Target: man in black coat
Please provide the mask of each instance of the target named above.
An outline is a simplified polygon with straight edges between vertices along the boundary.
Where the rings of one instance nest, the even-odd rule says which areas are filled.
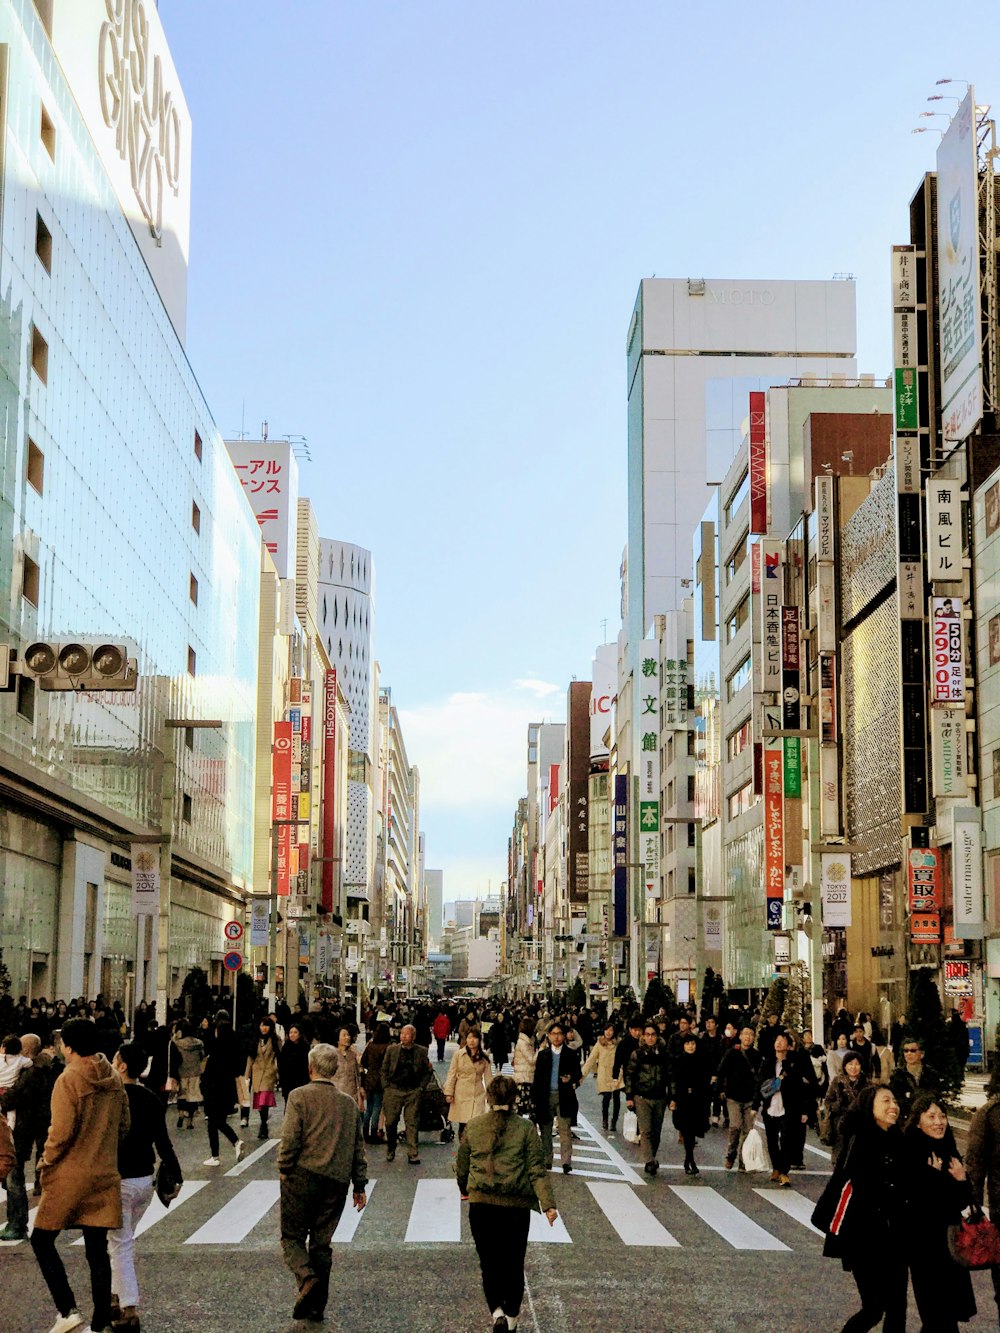
[[[548,1030],[549,1045],[539,1051],[536,1061],[532,1089],[532,1097],[536,1121],[541,1135],[543,1151],[549,1169],[553,1164],[552,1132],[554,1119],[558,1121],[560,1152],[563,1173],[571,1172],[572,1153],[572,1139],[571,1126],[575,1123],[578,1110],[576,1090],[582,1080],[580,1054],[565,1045],[565,1033],[561,1024],[555,1022]]]
[[[798,1141],[808,1117],[808,1099],[811,1094],[804,1071],[789,1055],[788,1039],[780,1033],[775,1039],[773,1057],[762,1061],[760,1072],[764,1125],[772,1168],[771,1179],[784,1187],[791,1185],[788,1173],[798,1147]]]

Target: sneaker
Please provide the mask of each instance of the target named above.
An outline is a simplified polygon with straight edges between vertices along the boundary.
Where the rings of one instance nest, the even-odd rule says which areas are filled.
[[[304,1279],[299,1288],[299,1294],[293,1309],[293,1319],[300,1319],[306,1316],[313,1306],[317,1289],[320,1285],[320,1280],[315,1274]]]
[[[84,1321],[79,1311],[73,1308],[66,1316],[60,1316],[52,1327],[49,1333],[68,1333],[79,1328],[82,1328]]]
[[[412,1166],[421,1165],[421,1160],[418,1155],[414,1157],[408,1157],[408,1164]]]
[[[779,1174],[778,1182],[782,1188],[787,1188],[791,1186],[790,1178],[785,1174]]]
[[[770,1177],[770,1181],[774,1183],[778,1183],[781,1177],[781,1173],[776,1170],[772,1170]]]
[[[568,1174],[572,1172],[572,1167],[570,1163],[564,1163],[562,1166],[562,1170],[564,1174]]]
[[[509,1324],[503,1309],[498,1307],[493,1313],[493,1323],[492,1325],[493,1333],[509,1333]]]
[[[392,1163],[395,1159],[395,1150],[391,1149],[387,1151],[386,1157],[386,1161]]]
[[[236,1161],[239,1162],[243,1159],[246,1149],[245,1143],[240,1139],[234,1146]]]
[[[218,1166],[220,1165],[220,1159],[217,1157],[212,1157],[204,1160],[203,1165],[211,1167]]]
[[[0,1242],[8,1242],[8,1243],[25,1241],[29,1238],[27,1231],[19,1231],[8,1224],[0,1233]]]

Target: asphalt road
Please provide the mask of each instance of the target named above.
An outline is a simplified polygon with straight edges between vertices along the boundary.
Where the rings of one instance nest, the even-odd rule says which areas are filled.
[[[826,1152],[812,1141],[790,1191],[772,1188],[767,1175],[724,1170],[724,1132],[713,1128],[698,1147],[701,1178],[691,1181],[682,1174],[682,1151],[666,1121],[659,1176],[652,1181],[642,1173],[638,1148],[602,1134],[595,1084],[590,1079],[581,1096],[582,1115],[572,1174],[552,1176],[561,1217],[554,1230],[537,1217],[527,1257],[527,1293],[520,1326],[524,1333],[744,1333],[834,1333],[858,1304],[853,1283],[835,1261],[821,1258],[821,1239],[807,1223],[829,1168]],[[186,1177],[185,1193],[165,1214],[154,1205],[138,1243],[143,1329],[150,1333],[271,1333],[318,1328],[290,1318],[296,1288],[280,1257],[274,1139],[261,1146],[250,1133],[251,1156],[237,1170],[227,1143],[218,1169],[201,1165],[209,1150],[202,1121],[193,1132],[172,1130]],[[345,1217],[335,1245],[332,1295],[325,1328],[346,1333],[486,1333],[490,1326],[466,1213],[452,1182],[453,1147],[423,1134],[421,1167],[409,1167],[403,1152],[389,1165],[382,1148],[369,1149],[370,1201],[362,1214]],[[28,1245],[0,1245],[0,1333],[45,1333],[56,1318]],[[84,1315],[90,1314],[86,1264],[75,1232],[59,1242]],[[964,1328],[977,1332],[998,1327],[989,1276],[975,1274],[980,1315]],[[911,1303],[910,1328],[920,1328]]]

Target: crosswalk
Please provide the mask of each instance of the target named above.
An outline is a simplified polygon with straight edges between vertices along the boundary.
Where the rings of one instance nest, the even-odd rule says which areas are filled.
[[[782,1253],[817,1250],[822,1239],[810,1221],[814,1201],[795,1189],[751,1187],[722,1192],[705,1183],[638,1185],[619,1179],[591,1179],[559,1192],[560,1213],[553,1227],[541,1214],[531,1214],[529,1245],[593,1245],[605,1241],[631,1248],[701,1250],[721,1243],[724,1250]],[[137,1228],[137,1248],[212,1247],[220,1252],[235,1246],[266,1249],[277,1245],[279,1184],[274,1178],[227,1182],[221,1175],[211,1180],[188,1180],[168,1210],[154,1199]],[[349,1201],[333,1238],[335,1246],[360,1245],[367,1248],[457,1244],[470,1239],[467,1212],[452,1177],[427,1178],[368,1182],[368,1204],[360,1214]],[[73,1233],[65,1233],[63,1244],[82,1245]]]

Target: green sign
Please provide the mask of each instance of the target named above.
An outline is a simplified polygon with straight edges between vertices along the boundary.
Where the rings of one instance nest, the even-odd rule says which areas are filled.
[[[784,794],[786,798],[801,798],[801,743],[799,737],[784,737]]]
[[[912,368],[895,368],[895,407],[896,429],[906,431],[916,431],[918,427],[917,372]]]
[[[640,801],[639,829],[641,833],[659,833],[659,801]]]

